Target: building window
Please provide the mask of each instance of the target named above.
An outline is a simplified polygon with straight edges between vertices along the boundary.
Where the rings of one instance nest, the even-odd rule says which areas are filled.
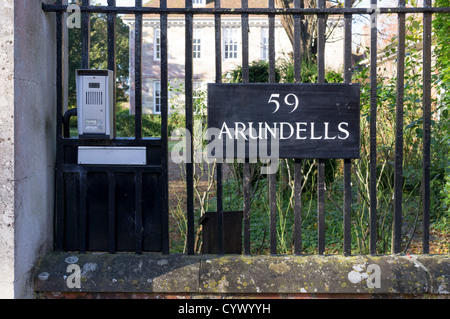
[[[161,83],[160,81],[156,81],[154,82],[153,83],[153,113],[156,114],[161,114]]]
[[[159,61],[161,58],[161,42],[160,29],[154,29],[154,48],[153,46],[154,52],[154,59],[155,61]]]
[[[201,58],[201,30],[197,29],[194,29],[193,36],[193,58],[197,59]]]
[[[261,60],[268,60],[268,45],[269,41],[268,32],[268,28],[262,27],[261,30]]]
[[[203,0],[192,0],[193,6],[196,7],[201,7],[205,6],[205,2],[207,1]]]
[[[223,30],[224,52],[224,58],[227,59],[237,59],[238,45],[238,29],[236,28],[224,28]]]

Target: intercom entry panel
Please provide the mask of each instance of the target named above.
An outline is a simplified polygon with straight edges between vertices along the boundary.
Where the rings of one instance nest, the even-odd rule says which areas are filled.
[[[77,106],[78,132],[80,138],[114,138],[114,72],[107,70],[76,70],[77,97]]]

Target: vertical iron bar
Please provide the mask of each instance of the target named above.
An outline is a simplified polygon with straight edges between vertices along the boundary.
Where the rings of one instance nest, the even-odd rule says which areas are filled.
[[[218,236],[218,254],[220,255],[224,254],[224,229],[223,227],[224,223],[223,200],[223,183],[222,185],[223,177],[222,163],[217,163],[217,182],[216,180],[217,186],[217,204],[218,222],[217,226]]]
[[[250,232],[250,168],[249,163],[244,163],[243,172],[243,193],[244,201],[243,205],[244,223],[244,254],[249,255],[251,251]]]
[[[317,22],[318,33],[317,38],[317,58],[318,78],[318,83],[324,83],[325,81],[325,43],[325,17],[322,13],[317,16],[318,21]],[[321,9],[325,8],[325,0],[318,0],[318,8]]]
[[[269,28],[268,32],[269,40],[269,83],[275,83],[276,81],[275,64],[275,15],[273,14],[269,14],[268,16]],[[274,0],[268,0],[268,5],[269,9],[274,9]]]
[[[301,53],[301,14],[293,14],[294,26],[294,46],[293,50],[294,54],[294,78],[296,83],[302,83],[301,74],[301,64],[302,60]],[[301,8],[301,0],[294,0],[294,8],[299,9]]]
[[[377,239],[377,135],[376,127],[377,115],[377,14],[375,8],[371,15],[370,56],[370,134],[370,208],[369,212],[370,224],[370,234],[369,249],[371,254],[375,255],[377,251],[376,243]],[[371,0],[372,9],[377,6],[377,0]]]
[[[394,254],[401,252],[401,239],[402,217],[402,206],[403,154],[403,113],[404,91],[404,77],[405,33],[405,13],[398,13],[398,37],[397,60],[397,90],[396,113],[396,127],[395,150],[395,156],[394,165],[395,169],[394,180],[394,210],[392,249],[391,249]],[[399,7],[405,7],[405,0],[399,0],[398,3]]]
[[[294,166],[294,252],[298,255],[302,254],[302,245],[301,222],[302,224],[301,213],[302,208],[301,203],[302,190],[301,188],[302,180],[302,159],[295,159]],[[294,23],[294,73],[295,83],[302,83],[301,74],[301,65],[302,61],[301,54],[301,15],[295,13],[293,17]],[[294,0],[294,8],[301,8],[301,0]]]
[[[86,253],[87,247],[87,220],[86,203],[87,181],[87,176],[85,171],[80,173],[80,197],[79,202],[80,202],[79,237],[79,244],[81,253]],[[81,68],[84,69],[90,69],[90,12],[82,12],[82,18],[81,25],[82,29]],[[89,0],[83,0],[82,3],[83,6],[89,6]]]
[[[242,14],[241,20],[242,42],[242,75],[243,83],[248,83],[249,81],[249,35],[248,37],[249,31],[249,27],[248,14]],[[241,0],[241,3],[242,9],[248,9],[248,0]]]
[[[162,188],[162,196],[161,200],[162,210],[161,214],[162,216],[162,250],[163,254],[169,254],[170,247],[169,232],[169,205],[168,207],[169,198],[168,149],[168,54],[167,50],[168,44],[167,32],[168,18],[166,13],[161,13],[160,17],[161,61],[160,59],[161,71],[161,164],[162,170],[161,174]],[[167,9],[167,0],[160,0],[160,9]]]
[[[431,47],[432,43],[431,39],[432,29],[432,17],[431,13],[424,13],[423,16],[423,182],[422,180],[423,195],[423,254],[429,254],[429,237],[430,215],[430,176],[431,154]],[[424,7],[431,7],[433,1],[429,0],[424,0]]]
[[[325,245],[326,247],[325,238],[325,183],[324,179],[325,169],[325,159],[318,159],[318,180],[317,184],[318,200],[317,198],[318,204],[318,213],[317,217],[318,233],[318,251],[319,255],[323,255],[325,252]]]
[[[135,139],[138,140],[142,139],[142,39],[143,21],[143,17],[142,13],[136,13],[135,16],[135,74]],[[135,7],[142,7],[142,0],[136,0]]]
[[[318,253],[322,256],[325,252],[325,183],[324,179],[325,167],[325,159],[318,159],[318,211],[317,221],[318,225]],[[318,15],[318,33],[317,37],[318,51],[317,57],[318,77],[318,83],[324,83],[325,81],[325,18],[323,14]],[[325,8],[325,0],[318,0],[318,8]]]
[[[63,100],[63,94],[64,88],[63,84],[64,72],[64,58],[63,54],[64,50],[63,48],[64,44],[63,20],[64,14],[63,12],[56,12],[56,33],[57,37],[56,42],[56,55],[57,59],[56,74],[56,87],[57,91],[56,112],[56,139],[57,143],[56,156],[56,233],[56,250],[61,251],[64,249],[64,215],[65,217],[64,208],[64,182],[62,168],[64,154],[63,146],[61,142],[62,138],[62,122]],[[62,5],[62,0],[57,0],[56,4]]]
[[[142,244],[143,233],[142,200],[142,171],[138,170],[140,171],[135,172],[135,237],[135,254],[141,254],[143,245]]]
[[[274,255],[277,254],[277,214],[276,191],[276,173],[268,175],[269,185],[268,191],[269,193],[270,219],[270,253]],[[270,13],[268,17],[269,21],[269,29],[268,33],[269,37],[269,83],[276,83],[275,64],[275,15]],[[269,0],[268,5],[269,9],[274,9],[274,0]]]
[[[216,13],[214,17],[215,19],[215,74],[215,82],[218,83],[222,83],[222,40],[221,31],[222,33],[221,26],[221,15]],[[215,0],[215,9],[220,9],[221,4],[220,0]]]
[[[194,201],[193,168],[193,160],[194,156],[193,149],[193,94],[192,96],[193,88],[193,51],[193,13],[186,13],[185,18],[185,98],[186,130],[189,132],[188,137],[191,140],[187,141],[187,151],[189,154],[188,158],[190,158],[186,164],[187,197],[187,235],[188,239],[187,244],[188,250],[188,254],[194,254],[194,239]],[[185,5],[186,9],[192,9],[192,0],[186,0]]]
[[[250,216],[251,200],[250,198],[251,194],[250,190],[251,186],[250,179],[250,162],[246,159],[243,165],[243,194],[244,224],[244,245],[247,249],[244,249],[246,254],[250,254],[250,249],[251,245],[250,240]],[[242,30],[242,83],[249,83],[249,36],[248,38],[249,29],[248,14],[242,14],[241,20]],[[244,9],[248,8],[248,0],[241,0],[241,4]]]
[[[215,17],[215,55],[216,53],[215,60],[215,82],[217,83],[221,83],[222,81],[222,52],[221,19],[221,15],[216,13],[214,17]],[[215,9],[220,9],[221,4],[220,0],[215,0]]]
[[[135,16],[135,90],[135,139],[139,140],[142,139],[142,39],[143,17],[141,13],[136,13]],[[139,171],[135,173],[135,248],[135,252],[139,255],[142,251],[142,172]],[[142,0],[135,0],[135,7],[142,7]]]
[[[79,175],[79,182],[80,196],[79,200],[80,210],[80,214],[78,224],[79,222],[79,247],[80,253],[86,253],[87,247],[87,208],[86,204],[87,186],[87,175],[86,171],[82,171]]]
[[[107,13],[107,24],[108,58],[108,70],[114,71],[114,80],[116,77],[116,43],[115,39],[116,27],[116,13]],[[116,110],[116,99],[115,101],[116,93],[116,84],[114,81],[114,90],[113,97],[114,95],[113,104],[113,115],[115,118]],[[116,7],[116,0],[108,0],[108,7]],[[113,136],[115,136],[116,125],[115,124],[116,121],[114,121],[114,125],[111,129],[113,133]]]
[[[276,190],[276,173],[273,173],[268,176],[269,178],[269,195],[270,217],[270,254],[275,255],[277,254],[277,213]]]
[[[343,218],[344,228],[344,242],[343,253],[347,256],[351,255],[351,214],[352,200],[351,177],[351,168],[352,164],[350,159],[344,159],[344,214]]]
[[[223,226],[224,222],[223,211],[223,168],[222,163],[217,163],[216,181],[217,185],[217,195],[218,229],[218,254],[224,254],[224,231]],[[222,83],[222,63],[221,28],[221,14],[215,14],[215,52],[216,56],[215,65],[215,83]],[[220,0],[215,0],[214,6],[216,9],[220,8]]]
[[[108,172],[108,203],[109,207],[108,214],[108,225],[109,247],[109,252],[114,253],[116,252],[115,213],[115,176],[113,172]],[[116,78],[116,43],[115,39],[116,27],[116,13],[107,13],[107,32],[108,54],[108,70],[114,71],[114,78]],[[116,103],[115,99],[116,95],[116,83],[114,83],[113,104],[113,111],[112,116],[116,117],[115,116],[116,112]],[[108,7],[116,7],[116,0],[108,0]],[[115,132],[115,120],[114,125],[111,129]],[[112,134],[115,136],[115,133]]]
[[[344,231],[344,244],[343,251],[344,255],[351,255],[351,204],[352,200],[351,181],[351,166],[352,164],[350,159],[344,159],[344,211],[343,215]],[[352,58],[352,14],[344,14],[344,83],[351,83],[352,71]],[[352,0],[345,0],[345,8],[351,8],[352,4]]]
[[[109,247],[109,253],[116,253],[116,227],[115,222],[116,218],[115,213],[115,176],[114,172],[108,172],[108,203],[109,207],[108,220]]]
[[[88,12],[82,12],[81,15],[82,42],[81,47],[82,56],[81,57],[81,68],[84,69],[89,69],[90,67],[90,28],[91,30],[90,24],[90,20],[91,14]],[[90,1],[88,0],[83,0],[82,2],[82,6],[88,6],[90,5]]]
[[[344,14],[344,75],[344,83],[351,83],[352,73],[352,14]],[[352,0],[345,0],[345,8],[352,8]]]
[[[301,187],[302,183],[302,173],[301,169],[302,165],[302,159],[295,159],[294,168],[294,228],[294,248],[295,254],[299,255],[302,254],[302,246],[301,225],[302,221],[301,216],[301,201],[302,191]]]

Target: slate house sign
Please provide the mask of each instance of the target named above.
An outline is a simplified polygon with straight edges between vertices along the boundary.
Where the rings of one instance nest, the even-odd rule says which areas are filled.
[[[360,152],[360,84],[208,84],[208,129],[213,129],[215,133],[210,136],[210,142],[222,142],[223,152],[211,151],[210,156],[216,158],[228,158],[230,153],[235,158],[251,157],[252,144],[270,141],[268,147],[275,141],[278,145],[279,158],[329,158],[350,159],[359,158]],[[237,148],[239,143],[245,146],[245,152],[240,154]]]

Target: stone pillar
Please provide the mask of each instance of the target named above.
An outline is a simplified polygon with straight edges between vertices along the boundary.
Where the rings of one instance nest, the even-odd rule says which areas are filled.
[[[0,4],[1,23],[0,74],[3,81],[0,87],[0,163],[2,167],[0,175],[0,273],[0,298],[33,298],[33,290],[31,278],[32,271],[38,259],[52,248],[53,238],[53,219],[56,110],[56,71],[55,67],[56,57],[56,37],[55,14],[42,11],[42,0],[3,0]]]
[[[14,170],[14,0],[2,0],[0,4],[0,37],[2,40],[0,43],[0,77],[2,81],[0,88],[0,183],[0,291],[0,298],[13,298],[14,266]]]

